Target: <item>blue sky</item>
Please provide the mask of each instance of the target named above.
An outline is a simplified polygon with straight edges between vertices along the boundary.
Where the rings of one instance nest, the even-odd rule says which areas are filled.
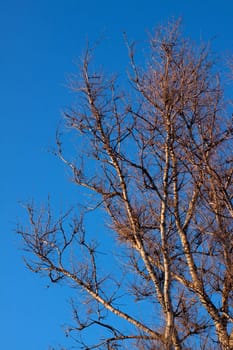
[[[11,350],[38,350],[47,349],[49,345],[67,344],[61,326],[70,319],[70,311],[67,302],[69,298],[68,291],[65,287],[57,288],[47,288],[47,281],[27,271],[23,264],[20,243],[14,232],[17,221],[25,222],[24,213],[18,202],[33,199],[40,204],[50,195],[58,209],[78,200],[78,193],[75,187],[69,182],[67,174],[62,164],[48,151],[54,144],[56,128],[61,117],[61,111],[72,102],[72,96],[64,85],[68,74],[76,71],[74,63],[84,50],[87,40],[94,42],[100,38],[105,39],[97,51],[97,61],[109,71],[124,71],[127,67],[127,51],[124,45],[123,32],[126,32],[129,38],[141,42],[146,41],[146,32],[152,30],[157,24],[164,23],[172,16],[183,16],[184,33],[196,40],[208,40],[214,38],[213,47],[214,51],[221,55],[228,51],[232,52],[233,44],[232,22],[233,14],[233,5],[231,0],[201,0],[121,0],[115,1],[107,0],[91,0],[87,2],[76,0],[42,0],[38,1],[20,0],[0,1],[0,62],[1,138],[0,157],[1,161],[0,186],[1,201],[0,260],[1,285],[0,292],[0,313],[1,347]]]

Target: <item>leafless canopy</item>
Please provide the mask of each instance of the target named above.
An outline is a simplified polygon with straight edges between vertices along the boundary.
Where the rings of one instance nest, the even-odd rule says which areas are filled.
[[[120,348],[181,350],[186,349],[232,349],[233,295],[233,193],[232,120],[228,116],[230,107],[225,103],[219,77],[210,57],[207,46],[196,47],[180,35],[179,25],[173,23],[157,30],[150,40],[150,49],[145,66],[137,64],[133,45],[127,43],[131,66],[130,81],[125,92],[119,91],[116,79],[106,79],[102,73],[93,71],[91,64],[92,51],[88,49],[82,62],[80,77],[71,80],[71,87],[77,95],[78,102],[77,107],[64,113],[67,126],[77,137],[78,151],[74,160],[65,154],[60,137],[57,138],[57,154],[71,170],[74,182],[88,194],[93,193],[91,211],[84,206],[80,215],[71,212],[55,220],[49,208],[39,212],[31,205],[27,207],[30,220],[30,227],[18,229],[31,256],[26,255],[27,263],[32,270],[48,275],[53,282],[65,281],[78,289],[88,310],[79,313],[81,306],[73,301],[74,324],[66,331],[86,349],[116,349]],[[99,218],[109,226],[91,241],[85,223]],[[114,237],[116,246],[101,256],[101,243]],[[94,343],[84,336],[91,327],[99,329],[100,338]],[[97,223],[87,225],[93,235]],[[109,271],[109,266],[114,266],[114,272]]]

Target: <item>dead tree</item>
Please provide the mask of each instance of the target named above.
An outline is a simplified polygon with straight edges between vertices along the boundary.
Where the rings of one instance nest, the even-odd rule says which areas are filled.
[[[226,105],[219,77],[210,56],[208,46],[197,47],[180,34],[179,26],[175,23],[159,29],[150,39],[150,51],[144,66],[137,64],[133,45],[128,44],[131,68],[130,82],[124,92],[119,91],[116,78],[106,79],[103,74],[95,71],[91,67],[92,50],[87,50],[80,69],[81,75],[71,80],[71,87],[77,96],[77,106],[65,113],[66,126],[77,136],[78,151],[74,158],[69,158],[64,151],[61,139],[57,138],[57,155],[71,170],[74,182],[82,189],[93,194],[91,198],[93,209],[89,210],[85,206],[75,218],[71,212],[55,220],[50,210],[38,211],[28,204],[30,223],[28,228],[19,228],[18,232],[25,241],[26,249],[32,257],[26,255],[28,267],[34,271],[49,275],[52,282],[67,281],[81,291],[87,307],[86,320],[74,300],[73,307],[75,324],[69,329],[69,334],[82,335],[88,327],[98,327],[104,330],[98,342],[89,345],[88,340],[80,340],[85,349],[116,349],[120,348],[180,350],[185,349],[232,349],[233,295],[233,175],[232,139],[233,133],[232,121],[228,116],[230,107]],[[101,243],[110,232],[116,236],[115,244],[125,257],[113,260],[119,264],[116,275],[108,271],[107,258],[113,261],[112,251],[104,258],[100,257],[97,240]],[[89,240],[85,227],[85,214],[90,221],[92,214],[97,221],[95,210],[108,227],[93,241]],[[127,300],[128,305],[122,306],[120,299],[124,293],[128,293]],[[136,312],[141,302],[145,305],[146,315]],[[95,237],[95,226],[87,225]],[[116,324],[111,314],[122,320]]]

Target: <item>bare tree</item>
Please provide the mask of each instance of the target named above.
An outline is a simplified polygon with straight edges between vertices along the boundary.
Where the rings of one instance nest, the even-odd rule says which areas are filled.
[[[124,92],[119,91],[116,78],[106,79],[103,73],[96,72],[91,68],[92,50],[87,50],[82,63],[80,76],[71,80],[71,87],[78,96],[78,106],[65,113],[66,126],[75,132],[79,149],[75,158],[67,158],[59,134],[57,138],[57,155],[71,170],[75,184],[92,194],[92,209],[86,205],[75,218],[72,211],[57,219],[53,218],[49,207],[39,212],[31,205],[27,206],[30,222],[30,227],[17,229],[32,257],[27,256],[27,265],[31,270],[48,275],[52,282],[69,281],[82,292],[86,307],[86,320],[80,310],[81,306],[72,301],[75,324],[68,329],[85,349],[116,349],[120,348],[181,350],[186,349],[232,349],[233,295],[233,169],[232,144],[233,128],[220,84],[220,80],[209,54],[208,46],[197,47],[182,37],[177,22],[157,30],[150,40],[150,49],[145,66],[137,65],[133,45],[128,44],[131,67],[130,82]],[[92,216],[96,219],[95,211],[108,227],[94,240],[90,240],[84,225]],[[101,244],[110,231],[116,236],[115,243],[121,255],[110,252],[105,256],[101,256]],[[98,342],[91,344],[82,336],[89,327],[98,327],[104,330]],[[118,264],[116,273],[109,271],[107,259],[113,262]],[[137,311],[141,302],[145,313]]]

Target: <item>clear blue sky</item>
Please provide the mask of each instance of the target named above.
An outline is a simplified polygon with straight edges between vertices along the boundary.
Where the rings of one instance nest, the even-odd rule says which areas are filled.
[[[124,70],[127,65],[127,51],[124,46],[122,33],[126,32],[130,38],[141,41],[146,39],[146,32],[172,16],[182,16],[185,33],[197,40],[202,39],[206,40],[216,37],[213,44],[214,50],[220,54],[233,49],[233,34],[232,30],[233,4],[231,0],[117,0],[91,0],[87,1],[73,0],[11,0],[5,1],[1,0],[0,5],[0,99],[1,103],[0,114],[1,126],[0,157],[1,161],[0,184],[1,205],[0,216],[0,271],[1,277],[0,300],[0,318],[1,348],[11,350],[38,350],[47,349],[49,345],[66,344],[61,325],[70,319],[70,311],[67,302],[69,298],[66,288],[46,288],[47,281],[27,271],[23,264],[20,244],[14,232],[17,221],[24,221],[23,212],[18,203],[33,198],[40,203],[46,200],[48,193],[59,208],[78,200],[76,189],[69,182],[63,167],[47,150],[54,144],[55,131],[61,117],[61,110],[72,102],[72,97],[64,85],[67,74],[75,71],[74,61],[82,53],[88,37],[91,43],[101,37],[105,39],[97,54],[98,63],[104,65],[107,70]]]

